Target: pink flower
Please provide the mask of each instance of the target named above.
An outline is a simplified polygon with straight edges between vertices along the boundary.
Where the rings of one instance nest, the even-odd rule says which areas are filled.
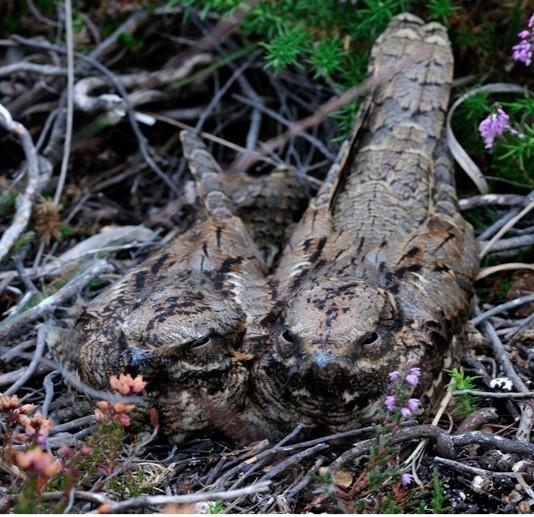
[[[526,66],[530,66],[532,61],[533,53],[533,45],[528,39],[524,39],[512,47],[512,58],[516,61],[523,62]],[[523,31],[521,34],[528,31]]]
[[[528,23],[528,30],[521,31],[518,35],[520,39],[519,43],[512,47],[512,58],[516,61],[522,62],[528,67],[532,62],[534,47],[534,15],[532,15]]]
[[[420,400],[415,398],[411,398],[407,401],[406,406],[410,411],[414,411],[415,410],[419,407],[420,403]]]
[[[412,413],[411,412],[407,407],[402,407],[400,411],[403,418],[408,418],[410,417]]]
[[[389,380],[393,382],[397,381],[400,375],[398,371],[394,370],[396,371],[393,371],[388,374]]]
[[[403,473],[401,477],[401,484],[406,487],[407,486],[411,484],[413,482],[414,478],[411,474],[407,473]]]
[[[384,403],[388,411],[391,412],[395,407],[396,399],[395,401],[395,396],[391,395],[390,395],[386,397]]]
[[[509,125],[509,117],[502,108],[498,108],[496,112],[490,115],[479,124],[479,131],[485,143],[485,148],[489,149],[493,146],[495,139],[501,136],[506,130],[516,134],[518,133]]]
[[[421,372],[421,369],[418,367],[412,367],[410,371],[409,375],[407,375],[406,380],[410,386],[415,387],[418,385]]]

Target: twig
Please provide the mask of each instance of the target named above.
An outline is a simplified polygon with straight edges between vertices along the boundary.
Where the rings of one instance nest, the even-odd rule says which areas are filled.
[[[56,371],[53,371],[47,374],[43,382],[43,386],[45,390],[45,397],[41,406],[41,412],[46,419],[48,416],[49,407],[52,401],[54,394],[54,389],[53,378],[60,373]]]
[[[5,258],[16,241],[25,229],[30,217],[34,198],[38,194],[39,180],[39,170],[37,154],[31,135],[23,125],[13,120],[8,110],[0,103],[0,126],[17,136],[20,139],[26,159],[27,177],[27,183],[25,191],[18,195],[16,202],[16,212],[12,223],[8,229],[4,232],[0,241],[0,262]]]
[[[35,351],[32,359],[29,365],[25,370],[17,381],[9,388],[5,391],[5,395],[9,396],[14,394],[31,378],[43,356],[46,340],[45,341],[46,333],[46,324],[40,326],[37,333],[37,342]]]
[[[475,467],[449,459],[438,456],[434,457],[434,461],[441,464],[459,471],[464,472],[471,474],[478,475],[486,477],[498,477],[513,478],[517,478],[517,473],[513,472],[501,472],[491,471],[480,468]]]
[[[504,303],[494,307],[485,312],[478,315],[470,321],[475,325],[479,325],[478,324],[492,316],[509,310],[514,309],[520,306],[534,301],[534,294],[517,298],[509,302]]]
[[[182,495],[168,495],[150,496],[144,495],[135,497],[119,502],[107,502],[100,508],[100,512],[105,513],[123,513],[127,510],[134,508],[156,505],[171,504],[185,504],[205,501],[222,500],[229,500],[245,496],[267,491],[271,483],[267,481],[251,485],[251,486],[236,490],[198,493]]]
[[[481,397],[494,398],[525,399],[534,398],[534,392],[513,392],[509,393],[501,392],[490,392],[474,390],[469,390],[458,390],[453,392],[453,394],[458,396],[468,394],[477,396]]]
[[[92,425],[97,421],[94,415],[90,415],[75,419],[53,427],[50,432],[51,436],[59,433],[69,431],[73,429],[86,428]]]
[[[530,264],[522,263],[507,263],[498,265],[484,268],[479,272],[476,278],[477,281],[482,279],[495,273],[503,271],[519,269],[525,269],[534,271],[534,265]]]
[[[490,249],[492,249],[497,241],[511,228],[522,218],[531,211],[534,207],[534,200],[531,200],[525,208],[518,214],[508,221],[491,239],[483,248],[480,253],[480,260],[484,257]],[[533,196],[527,196],[531,199]]]
[[[20,62],[14,63],[0,67],[0,77],[11,76],[9,75],[20,73],[29,73],[50,76],[58,76],[62,77],[66,75],[67,71],[65,68],[52,65],[45,65],[29,62],[22,61]]]
[[[260,478],[260,482],[272,479],[274,477],[285,470],[289,467],[297,463],[299,463],[304,459],[314,455],[323,450],[329,448],[329,444],[321,443],[297,453],[280,462],[272,467],[265,475]]]
[[[42,317],[48,315],[60,304],[73,297],[90,281],[103,273],[111,271],[112,267],[104,260],[98,260],[79,275],[72,279],[55,293],[42,301],[38,304],[12,318],[9,318],[0,324],[0,340],[4,340],[13,335],[24,331],[24,326]]]
[[[464,199],[459,199],[459,206],[462,211],[475,208],[480,206],[487,205],[516,206],[526,206],[530,200],[529,200],[528,196],[523,196],[515,194],[488,194],[484,195],[479,195]]]
[[[53,200],[54,204],[58,206],[60,201],[66,178],[69,162],[71,147],[73,126],[74,94],[73,96],[74,82],[74,48],[73,37],[72,14],[72,5],[71,0],[65,0],[64,6],[65,10],[64,16],[65,18],[66,38],[67,54],[67,84],[66,103],[67,101],[66,126],[63,154],[58,182]]]
[[[510,210],[503,216],[497,220],[483,231],[477,238],[480,242],[486,240],[490,238],[509,221],[519,213],[521,209],[517,207],[515,207]]]
[[[506,335],[505,333],[504,339],[507,341],[511,339],[521,330],[529,325],[534,321],[534,313],[532,313],[526,318],[518,325],[510,330]]]
[[[496,253],[523,247],[531,247],[534,243],[534,232],[529,234],[505,239],[500,239],[494,242],[491,246],[491,251],[489,248],[491,241],[480,243],[486,247],[489,253]],[[505,256],[504,252],[501,256]],[[512,257],[514,254],[512,252]]]

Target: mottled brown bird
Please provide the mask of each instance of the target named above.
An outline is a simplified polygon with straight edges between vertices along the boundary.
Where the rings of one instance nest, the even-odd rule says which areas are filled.
[[[78,372],[83,381],[97,388],[108,389],[110,375],[120,373],[141,374],[148,383],[143,396],[160,411],[162,430],[177,441],[189,434],[201,430],[214,430],[212,414],[231,413],[244,401],[250,356],[242,352],[242,340],[246,329],[253,333],[254,322],[269,312],[272,299],[265,279],[268,269],[259,247],[265,250],[268,261],[272,262],[290,225],[274,228],[276,221],[295,217],[292,213],[303,200],[303,191],[293,171],[277,171],[265,178],[230,178],[229,197],[224,190],[220,169],[198,138],[184,131],[181,136],[184,153],[194,177],[205,214],[193,227],[107,289],[89,303],[72,330],[55,334],[52,345],[59,360],[69,368]],[[251,231],[237,214],[241,209]],[[236,200],[240,209],[235,209],[230,197]],[[258,238],[258,247],[250,234]],[[261,218],[263,224],[255,224]]]
[[[254,360],[248,416],[274,437],[293,428],[297,423],[325,431],[340,431],[376,420],[388,387],[388,372],[416,366],[422,367],[421,390],[429,393],[441,373],[459,351],[470,306],[474,278],[478,267],[477,248],[472,229],[459,214],[455,194],[452,164],[447,153],[443,129],[453,72],[453,56],[445,28],[436,23],[426,24],[410,14],[396,17],[373,47],[369,72],[382,75],[401,60],[412,57],[412,62],[373,92],[361,108],[352,138],[344,144],[318,195],[310,204],[284,252],[273,279],[278,306],[263,323],[263,331],[247,339],[247,346]]]

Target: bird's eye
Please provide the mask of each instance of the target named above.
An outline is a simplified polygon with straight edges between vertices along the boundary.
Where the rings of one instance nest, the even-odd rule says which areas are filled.
[[[287,329],[286,329],[281,333],[281,337],[287,342],[292,344],[296,341],[295,337],[291,331]]]
[[[362,342],[362,345],[373,345],[379,342],[380,336],[375,332],[369,332],[365,337]]]
[[[205,337],[200,338],[191,342],[189,346],[191,347],[189,348],[197,348],[207,344],[210,342],[210,338],[209,336],[205,336]]]

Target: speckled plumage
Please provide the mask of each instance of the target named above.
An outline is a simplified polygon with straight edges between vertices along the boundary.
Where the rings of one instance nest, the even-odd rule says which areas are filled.
[[[242,405],[245,395],[250,356],[242,352],[242,338],[251,321],[266,315],[270,307],[266,275],[290,226],[269,229],[268,216],[291,218],[305,198],[294,171],[274,171],[271,176],[258,178],[230,177],[225,188],[221,171],[198,138],[188,131],[181,134],[184,153],[196,182],[198,194],[204,206],[205,217],[197,221],[194,226],[108,288],[89,303],[72,330],[56,335],[55,354],[63,364],[78,372],[84,382],[101,389],[109,389],[109,375],[125,372],[142,375],[148,384],[142,396],[159,410],[162,430],[176,441],[193,432],[214,428],[211,414],[223,411],[231,412]],[[262,218],[263,224],[254,223]],[[242,210],[243,219],[237,215]]]
[[[344,430],[376,420],[388,385],[388,372],[418,364],[422,369],[421,392],[430,389],[451,356],[455,355],[469,311],[473,284],[478,265],[476,242],[471,228],[460,215],[456,203],[452,167],[443,138],[443,128],[453,71],[453,57],[445,29],[437,23],[426,24],[411,15],[398,16],[374,45],[369,72],[382,73],[401,59],[428,51],[427,56],[411,64],[375,90],[362,107],[351,140],[345,143],[317,197],[313,200],[285,250],[273,279],[278,306],[265,321],[263,332],[248,340],[248,349],[254,358],[249,418],[273,436],[288,431],[298,423],[327,432]]]

